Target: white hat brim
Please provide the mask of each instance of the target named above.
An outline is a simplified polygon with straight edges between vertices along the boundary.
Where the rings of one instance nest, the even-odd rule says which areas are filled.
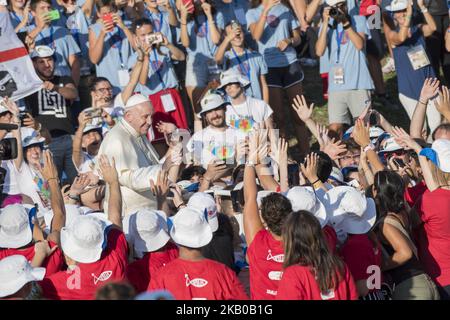
[[[170,231],[170,235],[174,242],[179,245],[191,248],[200,248],[205,246],[211,242],[213,235],[211,228],[209,224],[204,226],[200,232],[197,230],[190,230],[187,232],[178,231],[174,223]]]
[[[201,110],[198,114],[200,116],[205,113],[215,109],[217,109],[221,107],[228,106],[229,104],[229,102],[225,102],[217,106],[211,106],[207,108]]]
[[[47,269],[41,267],[31,268],[31,271],[23,274],[18,280],[5,283],[0,283],[0,297],[6,297],[12,295],[20,290],[26,284],[30,282],[43,280]]]
[[[341,229],[347,233],[352,234],[364,234],[368,232],[372,228],[375,223],[376,219],[376,206],[374,200],[370,198],[367,198],[367,208],[362,217],[358,217],[351,215],[344,215],[342,221],[338,225]]]
[[[25,148],[36,144],[40,144],[44,143],[45,139],[45,138],[42,137],[37,139],[32,139],[29,143],[25,144],[22,140],[22,148]]]
[[[9,235],[7,235],[2,231],[4,230],[0,228],[0,248],[10,248],[15,249],[23,247],[31,243],[32,239],[32,232],[30,227],[27,227],[19,233],[13,236]]]
[[[77,245],[73,240],[72,235],[71,237],[71,233],[66,227],[62,228],[60,233],[61,241],[61,246],[64,253],[65,254],[77,262],[84,263],[92,263],[97,261],[100,259],[103,249],[101,245],[93,248],[82,248]],[[103,233],[103,239],[102,243],[106,240]]]

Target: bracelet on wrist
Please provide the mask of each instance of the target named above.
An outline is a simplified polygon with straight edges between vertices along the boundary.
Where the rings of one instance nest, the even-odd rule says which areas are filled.
[[[428,99],[425,100],[425,102],[421,99],[419,97],[419,103],[424,104],[422,105],[427,105],[428,103]]]
[[[74,196],[72,196],[69,192],[68,196],[69,198],[76,201],[80,201],[80,195]]]
[[[428,11],[429,10],[425,7],[422,9],[421,7],[421,13],[427,13]]]
[[[350,22],[348,23],[342,27],[344,28],[342,29],[346,30],[350,28],[351,27],[351,23]]]

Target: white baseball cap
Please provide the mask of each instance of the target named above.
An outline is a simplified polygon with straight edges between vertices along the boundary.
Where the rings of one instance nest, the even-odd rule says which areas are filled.
[[[71,258],[80,263],[92,263],[97,261],[100,259],[105,241],[105,235],[106,223],[96,217],[90,215],[83,215],[76,217],[70,225],[62,228],[61,233],[61,246],[64,253]]]
[[[200,211],[207,215],[207,220],[211,228],[212,233],[213,232],[217,231],[218,227],[217,207],[214,198],[209,194],[202,192],[197,192],[191,196],[186,206]]]
[[[19,248],[29,244],[32,240],[32,231],[30,223],[30,212],[23,205],[17,204],[12,204],[0,210],[0,248]]]
[[[93,125],[94,124],[88,124],[88,126],[87,124],[83,130],[83,134],[84,134],[90,131],[94,130],[99,131],[100,135],[102,135],[102,126],[101,124],[97,124]]]
[[[129,109],[134,107],[142,103],[146,103],[147,102],[151,103],[151,102],[148,97],[141,94],[134,94],[134,95],[130,97],[127,101],[125,105],[125,109]]]
[[[211,228],[206,219],[203,212],[192,208],[187,207],[180,210],[175,216],[168,218],[168,223],[170,226],[170,235],[176,244],[191,248],[200,248],[206,246],[212,239],[213,234]]]
[[[36,46],[34,50],[30,53],[30,56],[32,59],[37,57],[42,58],[50,57],[54,55],[55,51],[51,48],[49,46],[43,45],[38,45],[40,46]]]
[[[207,112],[229,104],[229,103],[225,101],[223,97],[219,94],[215,93],[207,93],[201,100],[201,105],[202,109],[199,113],[199,116]]]
[[[291,202],[293,211],[305,210],[311,212],[318,220],[322,228],[326,225],[328,220],[327,213],[325,207],[322,203],[317,197],[313,189],[310,187],[295,186],[287,192],[286,196]]]
[[[43,280],[47,269],[39,267],[34,269],[24,256],[20,255],[12,255],[0,260],[0,297],[7,297],[17,292],[27,284],[30,282]]]
[[[45,139],[46,138],[41,137],[38,131],[28,127],[21,127],[22,147],[25,148],[35,144],[40,144],[44,143]]]
[[[218,88],[222,89],[229,84],[236,83],[240,83],[241,86],[245,88],[246,87],[250,85],[250,82],[247,77],[244,77],[241,73],[236,70],[232,68],[229,69],[221,73],[220,78],[220,87]]]
[[[166,245],[170,239],[166,218],[166,214],[162,211],[143,208],[135,212],[126,216],[123,221],[123,227],[127,240],[134,245],[134,249],[139,255],[143,255],[144,253],[156,251]]]
[[[367,198],[360,192],[354,188],[349,186],[339,186],[329,190],[325,195],[324,200],[324,204],[327,210],[330,215],[329,220],[336,231],[337,230],[342,230],[351,234],[366,234],[372,227],[376,220],[376,208],[375,203],[372,198]]]
[[[437,156],[437,165],[440,170],[447,173],[450,173],[450,140],[444,139],[438,139],[433,142],[431,148],[436,152]]]
[[[329,6],[334,6],[338,4],[339,3],[346,2],[346,0],[326,0],[326,4]]]
[[[406,9],[408,5],[408,1],[406,0],[391,0],[393,1],[389,4],[391,5],[386,6],[385,9],[392,12],[404,10]]]
[[[396,142],[394,137],[389,137],[389,138],[383,141],[382,146],[383,144],[381,151],[380,149],[380,153],[393,152],[393,151],[402,150],[403,148]]]

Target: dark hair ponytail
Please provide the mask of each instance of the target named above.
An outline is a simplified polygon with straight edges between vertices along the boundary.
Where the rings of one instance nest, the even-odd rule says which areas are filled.
[[[374,187],[377,193],[375,198],[380,216],[379,218],[385,216],[388,212],[399,213],[406,209],[406,203],[404,197],[405,187],[405,183],[400,175],[393,171],[384,170],[376,173],[374,177]]]

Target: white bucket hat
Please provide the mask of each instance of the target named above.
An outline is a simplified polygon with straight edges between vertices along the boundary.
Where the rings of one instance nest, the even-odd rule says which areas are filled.
[[[314,191],[311,187],[307,187],[295,186],[287,192],[286,196],[291,202],[293,211],[305,210],[311,212],[318,220],[322,228],[326,225],[328,220],[327,213],[325,207],[322,203],[317,197]]]
[[[201,104],[202,109],[199,113],[198,115],[200,116],[205,113],[212,110],[216,109],[220,107],[228,105],[229,103],[225,101],[223,97],[219,94],[215,93],[207,93],[202,99],[200,104]]]
[[[210,226],[205,218],[203,212],[187,207],[179,210],[177,214],[173,217],[168,218],[168,223],[170,231],[170,235],[176,244],[191,248],[200,248],[205,246],[211,241],[213,234]]]
[[[134,213],[126,216],[123,221],[123,228],[128,241],[134,245],[134,249],[139,255],[143,255],[144,253],[156,251],[166,245],[170,238],[167,225],[166,214],[162,211],[143,208]]]
[[[342,230],[351,234],[366,234],[372,227],[376,220],[376,209],[375,202],[370,198],[366,198],[363,194],[352,187],[346,186],[341,186],[330,189],[325,195],[324,200],[324,204],[327,210],[330,215],[329,219],[335,230]]]
[[[151,103],[148,97],[144,95],[140,94],[135,94],[131,96],[127,101],[124,109],[130,109],[142,103],[150,102]]]
[[[43,144],[45,140],[45,138],[39,136],[39,132],[31,128],[27,127],[23,127],[19,130],[21,130],[22,142],[22,148],[25,148],[32,145],[37,144]]]
[[[33,268],[24,256],[20,255],[12,255],[0,260],[0,297],[7,297],[17,292],[27,284],[27,283],[35,281],[41,281],[44,277],[46,272],[46,268]]]
[[[96,217],[90,215],[83,215],[76,217],[70,226],[63,227],[61,231],[61,246],[64,253],[71,258],[80,263],[92,263],[97,261],[100,259],[105,241],[105,235],[106,223]]]
[[[444,139],[437,139],[432,144],[431,148],[424,148],[419,154],[426,157],[430,160],[443,172],[450,173],[450,140]]]
[[[32,232],[30,224],[29,211],[23,206],[19,204],[13,204],[1,209],[0,214],[0,248],[19,248],[29,244],[32,240]]]
[[[219,89],[222,89],[229,84],[236,83],[240,83],[240,85],[244,88],[250,85],[250,81],[240,73],[236,70],[232,68],[229,69],[221,73],[220,78],[220,85]]]
[[[406,0],[392,0],[392,1],[385,9],[388,11],[392,12],[404,10],[406,9],[408,5],[408,1]]]
[[[202,192],[198,192],[191,196],[187,204],[187,207],[192,208],[201,212],[207,215],[207,220],[211,228],[212,233],[213,232],[217,231],[218,227],[217,207],[214,198],[209,194]]]
[[[43,58],[50,57],[54,55],[55,51],[51,48],[49,46],[43,45],[38,45],[40,46],[36,46],[34,50],[30,53],[30,56],[32,59],[36,57]]]

